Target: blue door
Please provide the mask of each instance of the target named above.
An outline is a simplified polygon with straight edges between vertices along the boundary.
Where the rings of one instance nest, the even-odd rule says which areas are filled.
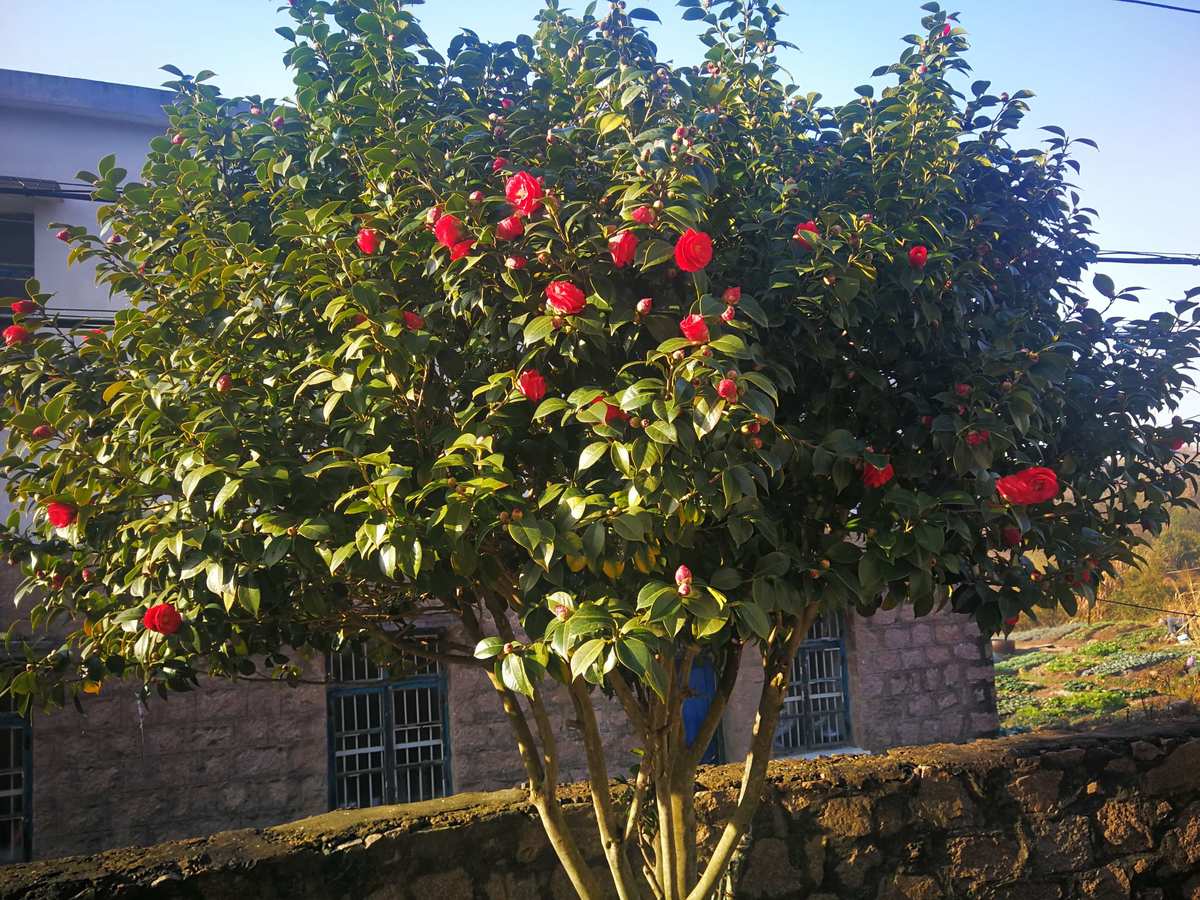
[[[691,696],[684,701],[682,712],[686,739],[690,744],[695,738],[709,709],[716,690],[716,677],[714,668],[710,660],[699,659],[692,667],[689,685]],[[719,729],[706,749],[701,762],[707,764],[720,763],[720,731]]]

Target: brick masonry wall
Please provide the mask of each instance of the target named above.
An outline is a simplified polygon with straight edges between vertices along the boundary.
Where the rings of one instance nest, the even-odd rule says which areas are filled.
[[[482,791],[511,787],[524,783],[525,776],[512,733],[495,691],[484,672],[460,667],[451,667],[448,673],[448,684],[453,786],[456,791]],[[546,701],[547,712],[555,731],[561,754],[561,776],[564,781],[583,779],[587,774],[586,758],[573,706],[564,689],[557,688]],[[612,776],[622,775],[637,762],[630,750],[638,744],[625,716],[616,704],[596,693],[597,718]],[[455,643],[466,643],[459,630],[451,629],[448,637]]]
[[[996,733],[998,726],[990,645],[969,617],[946,610],[915,619],[910,606],[881,611],[871,617],[849,616],[847,636],[853,743],[871,751],[916,744],[968,740]]]
[[[72,708],[33,716],[33,850],[36,858],[95,852],[104,848],[157,843],[165,839],[202,835],[229,828],[274,824],[328,809],[325,703],[323,686],[205,682],[202,690],[152,699],[140,709],[131,683],[108,683],[100,696],[84,698],[82,715]]]
[[[1105,733],[1021,737],[892,751],[884,756],[773,762],[765,802],[753,824],[751,841],[739,864],[738,900],[1074,900],[1200,900],[1200,722],[1146,723],[1135,729]],[[402,806],[337,812],[261,831],[244,830],[134,851],[113,851],[97,856],[0,868],[0,900],[73,900],[84,897],[135,897],[141,900],[358,900],[512,900],[528,898],[567,900],[573,896],[534,815],[517,790]],[[701,820],[728,812],[737,796],[738,774],[733,766],[704,771],[697,796]],[[605,874],[586,793],[576,786],[564,792],[568,818],[599,878]]]

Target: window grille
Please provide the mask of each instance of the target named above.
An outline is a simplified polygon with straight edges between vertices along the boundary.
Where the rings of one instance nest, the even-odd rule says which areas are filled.
[[[775,753],[783,756],[800,754],[849,744],[850,738],[848,690],[843,618],[838,615],[819,618],[812,626],[793,661],[789,684],[775,737]]]
[[[30,857],[31,823],[31,738],[28,718],[18,715],[13,699],[7,696],[0,699],[0,863],[27,861]]]
[[[22,298],[26,297],[25,282],[34,276],[34,221],[31,215],[15,213],[0,213],[0,299],[10,302],[12,298]]]
[[[329,693],[331,805],[340,809],[427,800],[451,794],[449,749],[444,678],[438,661],[409,654],[389,669],[371,662],[359,646],[329,657],[331,687]]]

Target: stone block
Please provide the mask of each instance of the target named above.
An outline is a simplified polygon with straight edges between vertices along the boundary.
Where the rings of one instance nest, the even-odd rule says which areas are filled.
[[[1135,853],[1150,849],[1153,842],[1152,828],[1146,814],[1140,805],[1134,802],[1111,799],[1101,805],[1095,814],[1097,826],[1106,844],[1113,850],[1119,853]]]
[[[967,827],[974,823],[977,817],[976,805],[965,787],[957,777],[942,772],[921,778],[916,794],[910,805],[914,819],[942,829]]]
[[[1060,810],[1059,791],[1063,776],[1062,771],[1048,770],[1037,770],[1032,773],[1014,778],[1009,787],[1010,794],[1020,807],[1027,812],[1042,816],[1055,814]]]
[[[1200,789],[1200,740],[1193,740],[1176,747],[1165,760],[1147,773],[1145,780],[1146,790],[1151,796],[1176,796],[1185,792]]]
[[[1033,824],[1034,844],[1034,871],[1040,875],[1056,874],[1080,871],[1093,865],[1092,835],[1087,818],[1082,816],[1071,816],[1059,821],[1035,819]]]
[[[941,900],[946,896],[936,880],[929,876],[894,875],[883,878],[877,896],[877,900]]]
[[[955,881],[971,884],[1008,880],[1017,878],[1023,870],[1027,854],[1025,848],[1015,840],[1002,832],[994,831],[951,837],[947,842],[948,872]]]
[[[870,834],[873,826],[871,800],[865,796],[831,798],[826,801],[819,815],[820,826],[836,838],[858,838]]]

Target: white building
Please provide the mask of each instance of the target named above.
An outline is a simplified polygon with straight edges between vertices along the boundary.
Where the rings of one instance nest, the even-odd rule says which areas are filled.
[[[95,171],[99,158],[111,152],[135,181],[151,139],[164,131],[167,119],[162,107],[171,101],[171,92],[116,84],[0,69],[0,298],[4,303],[0,314],[6,314],[10,297],[24,296],[23,281],[35,276],[44,291],[56,295],[49,307],[73,318],[110,318],[119,302],[94,282],[94,268],[89,262],[67,268],[68,245],[56,239],[49,222],[95,227],[97,204],[89,199],[89,188],[76,177],[80,171]]]

